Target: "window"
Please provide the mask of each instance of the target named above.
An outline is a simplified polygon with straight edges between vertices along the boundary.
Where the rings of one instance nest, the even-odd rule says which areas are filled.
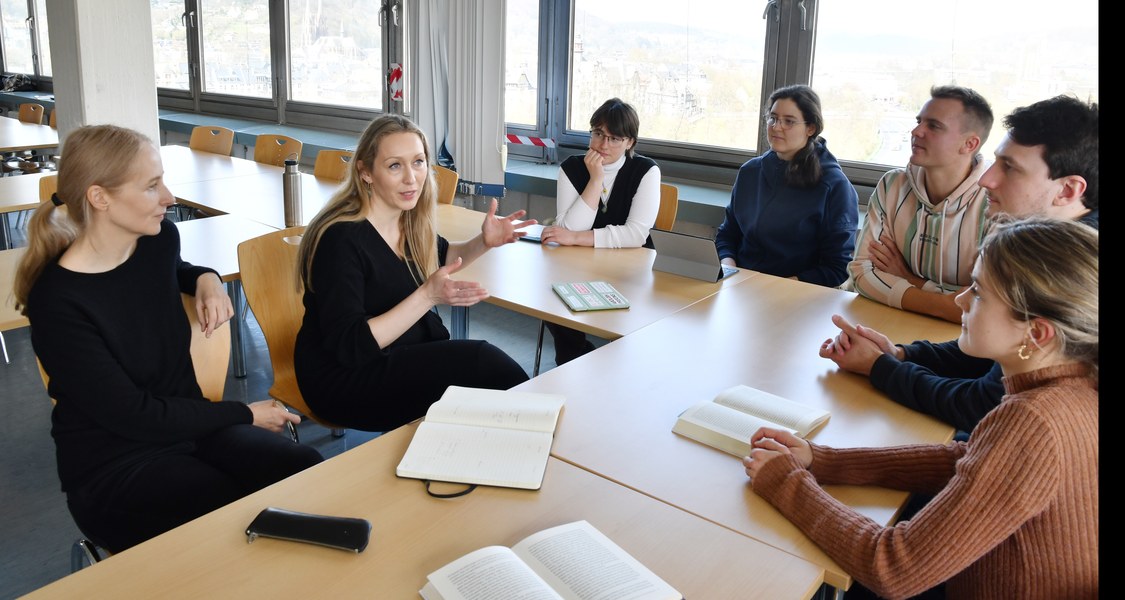
[[[534,127],[539,123],[539,94],[540,89],[539,72],[539,0],[506,0],[505,63],[505,118],[509,123]]]
[[[186,91],[190,90],[191,78],[188,57],[188,40],[186,24],[188,16],[185,12],[184,0],[152,0],[151,7],[153,28],[155,73],[158,88],[167,88]]]
[[[52,73],[46,4],[46,0],[35,0],[35,16],[34,20],[35,28],[35,46],[37,50],[37,62],[39,69],[39,74],[46,77],[50,77]]]
[[[200,0],[200,13],[201,61],[204,66],[203,91],[263,98],[273,97],[273,82],[271,58],[269,9],[267,0]]]
[[[765,23],[753,5],[743,0],[711,1],[706,7],[670,0],[621,0],[609,3],[603,0],[575,0],[570,55],[570,78],[567,129],[575,131],[589,130],[589,116],[607,99],[617,96],[637,108],[643,138],[754,150],[759,124],[763,48],[765,43]]]
[[[220,114],[292,124],[339,129],[361,129],[371,118],[374,111],[387,110],[389,97],[384,83],[392,61],[400,62],[405,18],[401,0],[151,0],[159,100],[161,107]]]
[[[509,132],[555,138],[569,152],[588,144],[588,117],[603,100],[616,95],[637,107],[641,122],[640,153],[669,160],[669,175],[716,181],[715,167],[726,172],[767,148],[760,125],[765,99],[773,89],[795,83],[811,84],[821,97],[826,121],[824,136],[854,182],[872,185],[888,166],[905,165],[910,149],[909,133],[930,86],[951,83],[974,88],[991,101],[997,123],[983,151],[989,155],[1002,136],[1002,117],[1014,108],[1061,93],[1098,101],[1098,6],[1095,0],[1077,0],[1064,8],[1073,18],[1060,18],[1060,6],[1041,0],[959,0],[935,4],[866,0],[827,2],[820,0],[764,0],[758,4],[723,0],[689,3],[659,0],[509,0],[506,103]],[[535,66],[542,72],[539,85],[530,74]],[[510,153],[533,155],[522,145]],[[539,29],[527,23],[538,15]],[[537,42],[537,56],[526,49]]]
[[[382,28],[376,17],[376,8],[370,0],[289,0],[289,36],[291,95],[293,100],[375,109],[382,109],[382,70],[377,66],[382,64]]]
[[[28,23],[30,12],[27,0],[0,0],[0,11],[4,57],[4,71],[12,73],[35,74],[31,30]]]
[[[1098,19],[1059,19],[1059,5],[1041,0],[956,0],[941,4],[905,3],[888,0],[856,0],[848,3],[826,2],[821,5],[817,33],[817,54],[811,79],[822,99],[833,152],[839,159],[898,166],[906,164],[910,155],[910,132],[921,107],[929,98],[930,85],[956,84],[972,88],[990,101],[996,121],[982,152],[989,158],[1003,136],[1002,117],[1018,107],[1059,94],[1072,94],[1084,100],[1098,100]],[[1065,5],[1067,14],[1097,15],[1097,0],[1075,0]]]

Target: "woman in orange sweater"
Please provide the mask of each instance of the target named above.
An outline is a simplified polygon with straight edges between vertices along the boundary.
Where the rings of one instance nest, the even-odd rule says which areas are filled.
[[[980,423],[967,443],[876,448],[834,449],[813,444],[782,431],[762,428],[752,438],[753,451],[743,462],[754,488],[860,582],[882,597],[897,598],[912,596],[945,582],[948,598],[1097,598],[1098,590],[1098,233],[1077,222],[1034,219],[997,225],[983,242],[970,286],[956,298],[963,313],[959,347],[969,355],[993,359],[1002,366],[1007,396]],[[822,484],[872,485],[937,495],[911,519],[885,528],[840,504],[820,488]]]

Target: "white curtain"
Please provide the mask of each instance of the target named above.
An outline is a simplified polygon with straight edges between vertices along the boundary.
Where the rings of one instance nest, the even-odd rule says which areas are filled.
[[[443,149],[451,158],[460,178],[476,195],[503,196],[505,144],[503,61],[505,0],[423,0],[420,4],[418,46],[416,50],[416,119],[429,138],[440,163]]]

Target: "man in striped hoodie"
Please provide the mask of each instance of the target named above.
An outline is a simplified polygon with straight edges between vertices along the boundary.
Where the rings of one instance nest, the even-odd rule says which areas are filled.
[[[989,103],[976,91],[959,86],[935,86],[917,117],[918,124],[911,132],[911,158],[907,167],[891,170],[881,178],[867,204],[867,215],[854,256],[848,267],[850,284],[858,293],[887,305],[958,322],[962,313],[953,302],[954,294],[969,283],[976,252],[987,226],[985,191],[976,182],[989,166],[979,152],[991,129],[994,120]]]

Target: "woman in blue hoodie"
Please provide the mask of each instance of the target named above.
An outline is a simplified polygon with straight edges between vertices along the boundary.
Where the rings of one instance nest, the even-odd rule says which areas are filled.
[[[725,217],[717,232],[716,244],[722,263],[830,287],[838,286],[847,279],[847,266],[853,254],[858,220],[858,195],[820,136],[824,125],[819,96],[809,86],[793,85],[776,90],[769,97],[770,110],[765,117],[770,151],[747,162],[739,169]]]

